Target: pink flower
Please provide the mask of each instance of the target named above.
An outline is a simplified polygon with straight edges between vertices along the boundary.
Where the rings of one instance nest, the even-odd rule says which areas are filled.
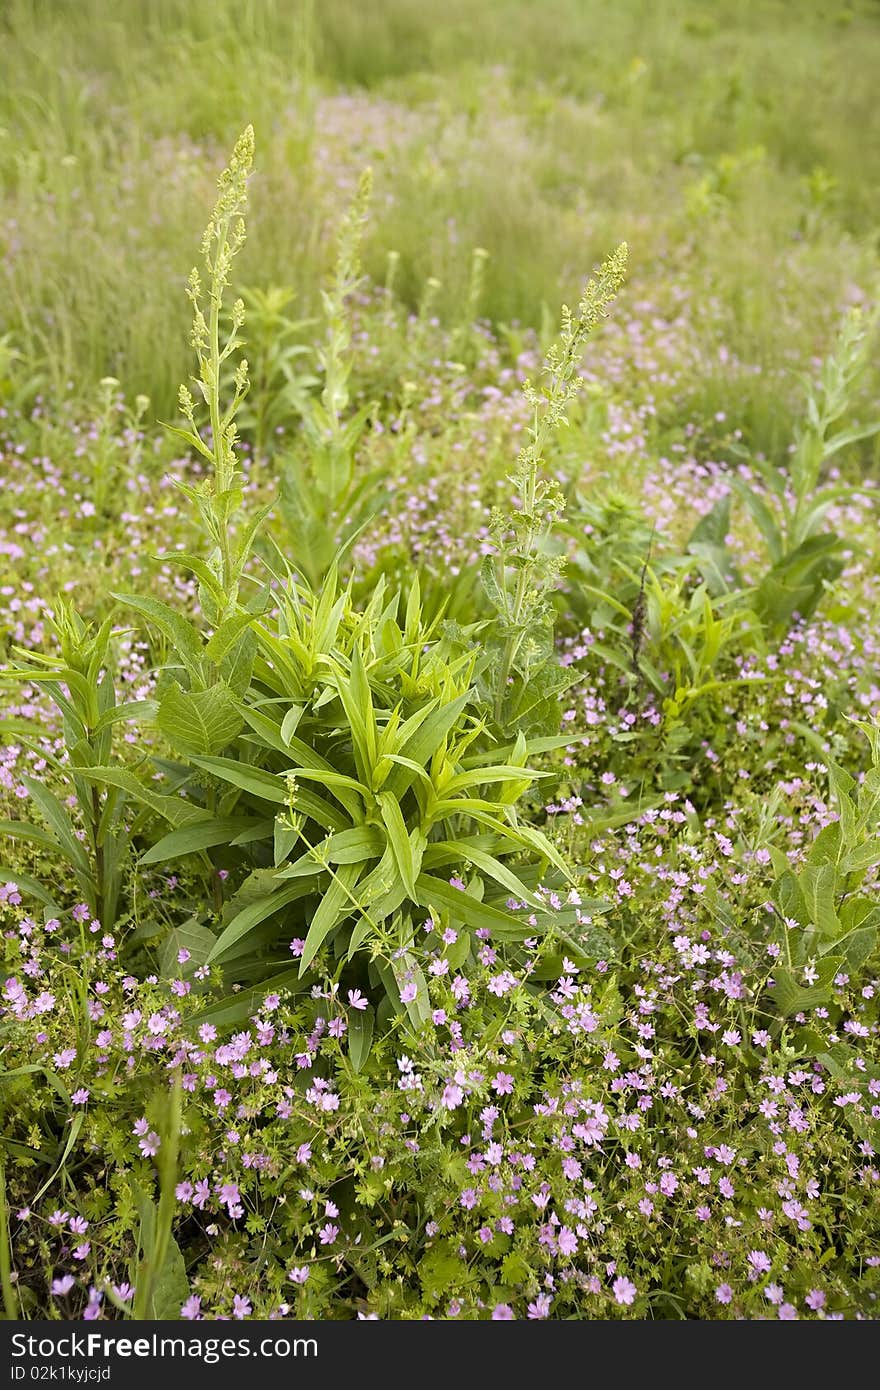
[[[637,1292],[636,1286],[627,1278],[620,1276],[613,1282],[612,1289],[616,1302],[620,1305],[630,1305],[634,1302]]]

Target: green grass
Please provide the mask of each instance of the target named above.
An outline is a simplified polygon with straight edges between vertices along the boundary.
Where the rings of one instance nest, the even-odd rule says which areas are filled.
[[[442,280],[437,308],[450,317],[463,297],[472,247],[491,252],[483,310],[494,320],[540,323],[543,308],[575,293],[592,262],[624,236],[631,243],[635,284],[653,294],[684,274],[695,299],[721,298],[729,347],[765,367],[815,347],[828,332],[823,306],[874,273],[880,186],[880,136],[873,86],[880,58],[880,5],[749,3],[621,3],[617,0],[494,0],[479,6],[452,0],[438,13],[414,0],[390,0],[368,7],[346,0],[300,3],[150,0],[121,9],[104,0],[9,0],[3,14],[0,140],[3,327],[57,387],[112,373],[165,409],[184,369],[186,308],[181,288],[213,168],[247,120],[254,121],[260,155],[253,234],[241,272],[249,284],[291,283],[313,304],[315,274],[326,262],[327,229],[348,183],[367,161],[377,166],[377,200],[367,264],[381,276],[389,248],[401,253],[399,289],[415,304],[430,274]]]

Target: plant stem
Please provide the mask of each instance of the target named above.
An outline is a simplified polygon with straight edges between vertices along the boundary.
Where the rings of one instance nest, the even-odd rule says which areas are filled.
[[[2,1291],[5,1320],[16,1321],[18,1313],[11,1275],[11,1258],[5,1173],[5,1151],[0,1148],[0,1287]]]

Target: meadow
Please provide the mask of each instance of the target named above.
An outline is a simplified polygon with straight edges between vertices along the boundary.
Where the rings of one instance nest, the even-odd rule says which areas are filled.
[[[7,1],[0,21],[0,1297],[6,1319],[874,1319],[880,1290],[880,610],[878,338],[880,267],[880,3],[764,0],[449,0],[440,8],[409,0]]]

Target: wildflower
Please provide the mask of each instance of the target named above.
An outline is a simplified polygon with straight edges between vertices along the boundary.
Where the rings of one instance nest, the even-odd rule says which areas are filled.
[[[754,1250],[749,1252],[747,1259],[750,1268],[749,1275],[750,1279],[755,1280],[761,1274],[770,1272],[772,1262],[766,1252],[761,1250]]]
[[[620,1305],[630,1305],[634,1302],[637,1292],[636,1286],[627,1278],[620,1276],[613,1281],[612,1290],[616,1302]]]

